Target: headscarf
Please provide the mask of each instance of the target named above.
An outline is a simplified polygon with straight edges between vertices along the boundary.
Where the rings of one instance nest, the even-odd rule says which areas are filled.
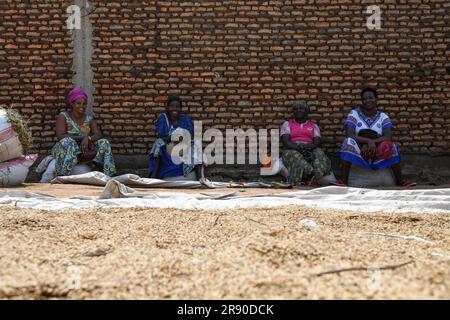
[[[182,102],[180,97],[176,96],[172,96],[174,95],[170,96],[169,96],[167,101],[167,105],[168,107],[171,103],[177,101],[175,102],[179,102],[180,106],[182,106]]]
[[[307,102],[303,100],[299,101],[296,101],[294,102],[292,107],[295,108],[300,108],[298,107],[306,108],[309,112],[309,106]]]
[[[67,98],[67,106],[70,108],[73,103],[79,99],[83,98],[87,100],[87,95],[83,89],[79,88],[74,88],[68,93]]]

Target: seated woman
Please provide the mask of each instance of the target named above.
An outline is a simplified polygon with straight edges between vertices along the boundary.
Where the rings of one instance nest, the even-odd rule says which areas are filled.
[[[67,100],[68,110],[60,113],[56,122],[56,134],[59,141],[52,149],[52,156],[56,161],[55,167],[57,176],[67,176],[71,175],[72,169],[78,162],[93,161],[105,175],[112,176],[116,173],[115,163],[112,155],[110,143],[105,139],[102,138],[102,134],[97,125],[92,115],[86,114],[87,100],[87,95],[81,88],[75,88],[68,93]]]
[[[294,118],[287,121],[282,125],[280,134],[283,144],[287,148],[282,155],[283,164],[288,169],[288,182],[294,186],[304,184],[303,180],[308,179],[310,185],[317,184],[318,180],[331,172],[331,162],[325,154],[320,148],[321,140],[320,130],[317,124],[308,119],[309,109],[307,102],[303,101],[293,103],[293,108]]]
[[[173,135],[178,131],[187,130],[193,139],[194,131],[193,123],[190,117],[181,113],[182,102],[180,98],[176,96],[170,96],[167,102],[167,111],[159,115],[156,122],[156,130],[157,138],[151,149],[150,154],[149,174],[150,178],[164,179],[165,178],[182,176],[187,177],[194,171],[197,179],[202,182],[207,181],[204,177],[204,168],[201,159],[201,154],[196,156],[195,147],[191,148],[192,152],[190,164],[183,162],[179,164],[175,164],[170,153],[170,149],[175,145],[172,141]]]
[[[376,90],[371,88],[364,88],[361,94],[362,102],[361,107],[352,110],[349,114],[345,122],[346,138],[341,146],[340,155],[342,168],[341,170],[342,180],[338,180],[335,184],[344,186],[348,185],[350,169],[352,164],[364,168],[372,170],[379,170],[390,167],[394,174],[397,186],[404,186],[408,187],[415,186],[415,183],[403,181],[400,163],[400,155],[398,147],[392,140],[392,130],[393,126],[389,117],[385,113],[378,111],[377,101],[378,95]]]

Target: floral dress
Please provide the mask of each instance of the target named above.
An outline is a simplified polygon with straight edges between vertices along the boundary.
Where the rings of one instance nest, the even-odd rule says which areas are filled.
[[[288,171],[288,182],[293,185],[301,185],[305,177],[311,177],[316,172],[323,176],[328,175],[331,171],[331,162],[322,149],[316,148],[311,151],[302,153],[296,150],[288,149],[283,152],[282,157],[283,163]],[[304,123],[298,123],[293,119],[284,122],[280,131],[280,136],[287,134],[291,136],[291,142],[298,144],[307,143],[312,143],[314,138],[321,138],[320,130],[317,124],[309,120]]]
[[[82,153],[79,145],[72,137],[65,137],[56,143],[52,150],[52,155],[56,162],[55,168],[57,176],[67,176],[71,175],[72,169],[78,162],[78,156]],[[104,175],[112,176],[116,174],[116,169],[109,141],[105,139],[99,139],[94,143],[96,153],[95,158],[91,161],[102,167]],[[66,131],[68,135],[82,137],[89,135],[90,131],[90,125],[93,119],[91,115],[86,115],[82,125],[79,126],[70,116],[67,112],[60,113],[66,118]]]

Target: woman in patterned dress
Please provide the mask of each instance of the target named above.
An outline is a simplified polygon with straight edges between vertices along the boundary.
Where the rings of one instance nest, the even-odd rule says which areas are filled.
[[[116,170],[110,143],[102,137],[102,133],[98,127],[93,116],[86,113],[87,101],[87,95],[81,88],[75,88],[68,93],[67,100],[68,110],[61,112],[56,121],[56,135],[59,141],[55,145],[52,150],[52,156],[56,161],[56,176],[66,176],[71,175],[72,169],[77,163],[85,161],[91,161],[98,166],[101,171],[106,175],[111,176],[115,175]]]

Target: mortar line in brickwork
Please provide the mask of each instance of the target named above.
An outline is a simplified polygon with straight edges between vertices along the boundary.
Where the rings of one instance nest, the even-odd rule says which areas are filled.
[[[92,7],[88,0],[74,0],[74,5],[78,5],[81,10],[81,29],[72,29],[72,36],[74,52],[73,65],[72,69],[74,73],[73,84],[76,87],[80,87],[84,89],[88,96],[88,107],[87,112],[92,115],[93,112],[92,107],[94,103],[93,94],[94,90],[93,85],[93,73],[91,63],[93,52],[92,42],[93,30],[89,15],[88,14],[92,9]]]

